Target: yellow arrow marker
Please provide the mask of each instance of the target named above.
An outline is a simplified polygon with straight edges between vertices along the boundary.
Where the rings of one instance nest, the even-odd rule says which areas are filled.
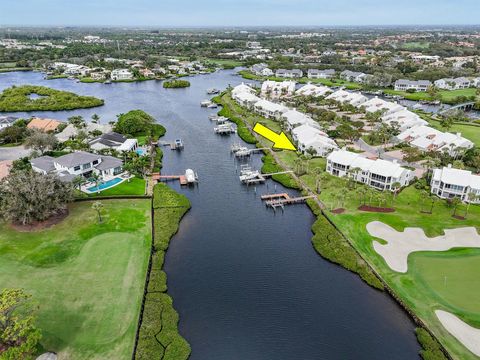
[[[279,149],[283,149],[296,151],[296,148],[283,132],[278,134],[266,127],[259,123],[256,123],[253,130],[260,135],[273,142],[274,143],[273,148]]]

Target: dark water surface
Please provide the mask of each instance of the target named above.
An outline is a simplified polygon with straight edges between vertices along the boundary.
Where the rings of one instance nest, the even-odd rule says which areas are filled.
[[[114,120],[116,114],[139,108],[151,114],[168,128],[164,140],[184,139],[185,151],[178,153],[165,149],[163,174],[181,174],[187,168],[195,169],[201,179],[198,188],[182,189],[176,184],[171,186],[190,197],[192,209],[182,221],[179,233],[175,236],[167,253],[165,268],[168,275],[169,294],[174,297],[174,305],[180,315],[180,332],[192,346],[191,360],[338,359],[418,359],[419,346],[415,339],[413,323],[390,297],[369,287],[353,274],[322,259],[314,250],[310,241],[313,215],[305,205],[293,206],[275,214],[263,206],[258,196],[272,191],[285,192],[284,188],[271,182],[256,189],[242,186],[235,171],[238,165],[230,155],[230,144],[240,141],[236,136],[222,137],[213,134],[213,125],[206,117],[215,111],[200,108],[199,102],[207,97],[206,88],[224,88],[229,84],[235,85],[243,81],[228,71],[191,78],[191,88],[163,90],[160,82],[152,81],[138,83],[98,84],[84,84],[65,79],[44,81],[42,74],[33,72],[0,74],[0,90],[11,85],[39,84],[105,99],[105,105],[97,108],[64,112],[38,112],[34,114],[62,119],[78,113],[88,119],[94,113],[99,114],[103,122]],[[258,156],[252,160],[253,166],[259,168],[261,164]]]

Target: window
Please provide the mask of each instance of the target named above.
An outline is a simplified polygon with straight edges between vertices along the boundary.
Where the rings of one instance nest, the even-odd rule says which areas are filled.
[[[78,171],[82,168],[79,166],[75,166],[74,169],[74,171]]]
[[[98,160],[94,160],[93,163],[93,165],[96,165],[100,162]]]
[[[89,162],[88,164],[84,164],[83,167],[84,170],[87,169],[91,168],[91,164]]]

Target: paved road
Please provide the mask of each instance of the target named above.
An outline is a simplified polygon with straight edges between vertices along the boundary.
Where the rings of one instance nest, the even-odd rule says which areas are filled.
[[[28,156],[30,152],[30,150],[25,149],[24,146],[17,146],[15,147],[0,147],[0,161],[5,160],[16,160],[23,157]]]

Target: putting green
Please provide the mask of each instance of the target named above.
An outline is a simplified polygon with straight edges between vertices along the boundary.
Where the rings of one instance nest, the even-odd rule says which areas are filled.
[[[150,202],[146,200],[104,200],[104,222],[98,225],[95,212],[91,208],[91,201],[72,205],[70,216],[61,223],[49,229],[33,233],[20,233],[0,224],[0,287],[21,287],[31,294],[39,306],[38,325],[42,332],[42,346],[47,350],[57,352],[62,359],[127,359],[131,357],[142,295],[151,239],[150,216]]]

